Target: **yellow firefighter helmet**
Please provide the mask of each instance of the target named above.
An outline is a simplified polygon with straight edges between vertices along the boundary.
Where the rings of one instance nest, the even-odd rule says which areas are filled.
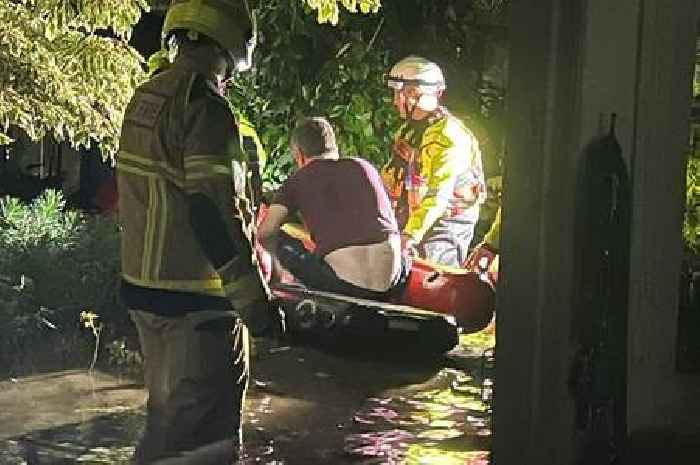
[[[195,31],[216,41],[224,50],[236,56],[239,69],[247,69],[252,59],[252,53],[257,37],[255,19],[248,7],[247,0],[173,0],[167,12],[162,32],[163,38],[166,39],[177,30]]]

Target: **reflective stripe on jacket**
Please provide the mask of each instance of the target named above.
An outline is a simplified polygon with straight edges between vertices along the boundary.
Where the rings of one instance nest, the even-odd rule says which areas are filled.
[[[484,237],[483,241],[496,251],[499,250],[500,244],[501,215],[501,207],[499,207],[497,211],[496,215],[488,231]]]
[[[224,296],[222,281],[203,251],[191,228],[187,196],[199,193],[208,196],[220,210],[222,218],[230,219],[233,213],[233,163],[243,160],[235,121],[227,102],[217,94],[211,82],[198,73],[196,64],[184,62],[168,68],[137,89],[126,110],[117,160],[117,175],[120,205],[119,215],[122,228],[122,278],[133,285],[149,288],[190,292],[207,295]],[[229,220],[226,225],[231,231],[231,237],[241,236]]]

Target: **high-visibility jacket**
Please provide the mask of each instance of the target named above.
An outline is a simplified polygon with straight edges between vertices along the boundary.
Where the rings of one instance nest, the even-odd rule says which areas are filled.
[[[501,217],[501,208],[499,207],[497,211],[496,215],[488,231],[484,237],[483,241],[496,251],[499,250],[500,244]]]
[[[119,214],[122,231],[122,279],[132,287],[212,297],[230,296],[232,292],[245,293],[252,289],[249,302],[260,294],[260,281],[250,247],[239,223],[233,220],[234,205],[233,166],[244,159],[234,117],[225,99],[219,96],[213,83],[197,71],[202,67],[185,57],[138,88],[126,110],[117,160],[117,175],[119,195]],[[198,195],[216,207],[208,214],[226,229],[223,242],[213,247],[195,233],[192,223],[191,199]],[[242,252],[244,258],[236,260],[232,251]],[[212,253],[225,255],[212,258]],[[230,273],[233,260],[235,271]]]
[[[382,171],[382,176],[388,192],[395,206],[399,223],[403,225],[403,233],[410,236],[417,244],[437,222],[457,222],[464,221],[475,222],[478,218],[479,206],[485,199],[486,191],[480,149],[476,137],[453,115],[441,108],[432,116],[423,121],[406,123],[398,130],[395,142],[406,141],[414,150],[414,158],[406,160],[395,154]]]

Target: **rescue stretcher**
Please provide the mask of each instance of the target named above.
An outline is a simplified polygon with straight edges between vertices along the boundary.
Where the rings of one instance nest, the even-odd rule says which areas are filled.
[[[495,306],[494,275],[432,264],[419,258],[414,258],[407,282],[396,296],[387,301],[368,300],[308,288],[292,280],[271,284],[271,290],[280,302],[285,311],[288,329],[293,332],[301,332],[323,337],[346,336],[368,338],[379,338],[418,345],[428,351],[443,353],[457,345],[459,334],[475,332],[483,329],[491,322]],[[282,227],[286,233],[302,241],[307,249],[312,250],[315,246],[302,226],[287,224]],[[258,246],[258,256],[263,268],[271,269],[270,256]]]
[[[458,344],[459,331],[453,316],[419,309],[409,306],[352,297],[335,293],[310,289],[298,284],[279,284],[272,285],[272,289],[284,309],[286,317],[286,325],[289,331],[309,336],[318,342],[344,342],[368,344],[379,342],[384,346],[390,346],[406,348],[413,347],[424,353],[440,354],[449,351]]]

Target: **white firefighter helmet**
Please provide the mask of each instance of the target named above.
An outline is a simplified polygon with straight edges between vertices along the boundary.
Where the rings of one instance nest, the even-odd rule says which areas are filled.
[[[442,71],[437,64],[425,58],[417,56],[408,56],[397,63],[392,67],[387,78],[387,85],[391,88],[402,92],[407,85],[416,88],[420,91],[420,97],[416,100],[415,105],[425,111],[432,111],[436,109],[439,103],[439,97],[446,86]]]

